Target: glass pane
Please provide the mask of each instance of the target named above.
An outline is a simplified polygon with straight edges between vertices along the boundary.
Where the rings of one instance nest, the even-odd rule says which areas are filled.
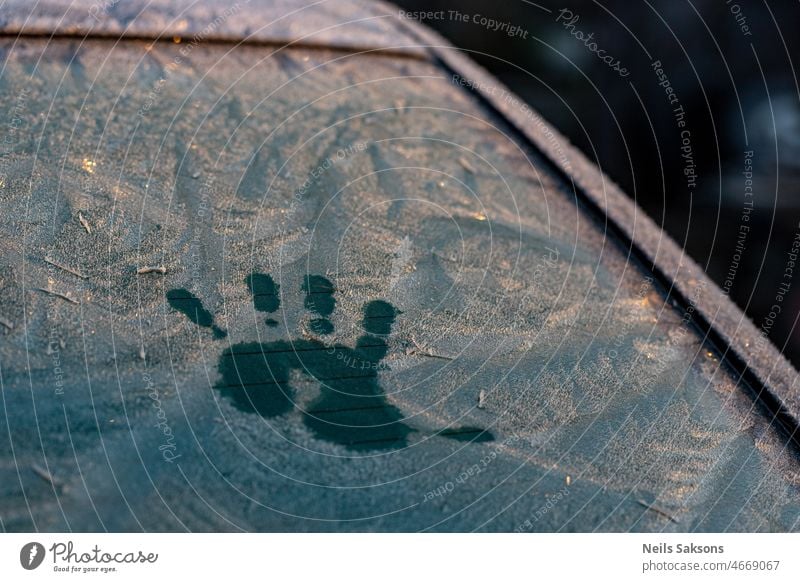
[[[782,530],[797,527],[797,459],[717,354],[702,342],[688,315],[671,306],[646,272],[504,123],[435,63],[395,56],[171,43],[43,42],[6,40],[0,102],[4,119],[13,120],[4,143],[0,259],[3,400],[0,513],[6,529],[321,530]]]

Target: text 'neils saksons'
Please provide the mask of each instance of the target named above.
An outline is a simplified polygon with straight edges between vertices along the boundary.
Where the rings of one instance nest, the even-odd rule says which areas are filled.
[[[724,547],[721,545],[706,545],[684,544],[668,544],[663,542],[658,544],[643,544],[643,553],[648,554],[652,553],[663,554],[669,554],[673,553],[682,554],[690,554],[713,553],[720,554],[724,553]]]

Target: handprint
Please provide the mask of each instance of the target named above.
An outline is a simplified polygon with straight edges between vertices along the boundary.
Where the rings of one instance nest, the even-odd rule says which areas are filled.
[[[364,304],[362,326],[364,332],[353,347],[330,343],[302,334],[298,338],[265,343],[249,342],[236,343],[223,351],[219,365],[220,379],[215,387],[240,410],[270,418],[286,414],[296,408],[296,394],[290,380],[292,371],[296,370],[319,383],[320,393],[302,413],[304,424],[316,437],[342,445],[351,450],[384,450],[404,447],[415,430],[406,424],[402,412],[388,400],[377,373],[386,366],[383,362],[389,350],[387,340],[399,311],[387,301],[375,300]],[[330,280],[318,274],[304,277],[301,288],[305,295],[304,305],[314,316],[307,327],[317,336],[327,336],[335,330],[329,318],[336,306],[335,289]],[[253,273],[245,278],[256,311],[273,314],[280,308],[279,287],[269,274]],[[216,325],[213,317],[191,293],[180,289],[168,292],[167,298],[171,306],[185,314],[194,323],[210,329],[217,339],[226,336]],[[490,432],[475,427],[461,427],[438,432],[440,436],[467,441],[484,442],[494,440]],[[277,321],[269,316],[264,323],[271,327],[277,326]]]

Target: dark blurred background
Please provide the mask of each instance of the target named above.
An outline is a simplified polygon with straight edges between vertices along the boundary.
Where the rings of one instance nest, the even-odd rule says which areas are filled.
[[[396,0],[407,11],[445,11],[424,21],[485,66],[554,125],[616,181],[693,257],[789,358],[800,368],[800,334],[796,326],[800,305],[800,264],[791,272],[787,271],[800,217],[800,95],[794,62],[800,55],[800,3],[795,0],[774,1],[724,0],[574,0],[565,3],[519,0],[488,1]],[[671,104],[652,63],[659,61],[677,100]],[[602,50],[629,73],[624,77],[591,51]],[[692,160],[682,156],[682,131],[690,131]],[[686,126],[679,129],[674,108],[683,106]],[[482,24],[484,17],[505,24],[495,30]],[[752,169],[752,190],[748,193],[745,171]],[[696,174],[694,187],[689,185],[688,167]],[[774,318],[769,315],[775,304],[782,310]],[[451,9],[467,17],[452,18]]]

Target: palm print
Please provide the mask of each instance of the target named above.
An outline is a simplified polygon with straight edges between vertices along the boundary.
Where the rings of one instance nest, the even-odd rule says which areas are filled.
[[[241,411],[271,418],[287,414],[297,407],[296,393],[291,381],[292,372],[297,371],[319,383],[319,394],[303,412],[304,425],[318,438],[358,451],[398,449],[407,445],[409,435],[416,431],[404,422],[402,412],[388,400],[379,380],[379,371],[387,367],[383,361],[389,350],[387,340],[399,311],[391,304],[380,299],[364,304],[362,326],[364,332],[353,347],[302,337],[265,343],[243,341],[224,349],[219,362],[220,379],[215,387]],[[329,317],[336,310],[335,286],[324,276],[310,275],[304,278],[301,288],[305,295],[304,305],[314,316],[309,323],[309,329],[318,336],[330,335],[335,329]],[[210,329],[216,340],[228,335],[215,324],[213,316],[192,293],[184,289],[173,289],[166,294],[169,304],[199,326]],[[255,311],[273,314],[280,309],[279,286],[269,274],[251,273],[244,281],[251,293]],[[439,436],[465,441],[484,442],[495,440],[490,432],[474,427],[458,427],[437,432]],[[276,327],[278,323],[270,314],[265,321],[266,326]]]

